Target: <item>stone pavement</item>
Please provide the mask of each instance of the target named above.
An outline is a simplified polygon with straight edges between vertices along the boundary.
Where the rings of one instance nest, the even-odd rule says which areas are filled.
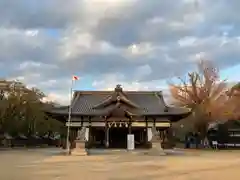
[[[191,152],[187,151],[177,150],[166,156],[150,156],[141,151],[137,151],[130,153],[126,151],[96,151],[90,156],[65,156],[59,155],[59,150],[50,149],[48,150],[43,150],[16,151],[6,152],[0,152],[0,179],[7,180],[52,180],[56,179],[61,180],[90,180],[94,179],[101,180],[157,180],[161,179],[168,180],[180,180],[184,179],[189,180],[195,180],[199,179],[209,180],[216,179],[221,180],[225,179],[238,180],[240,179],[240,159],[239,152],[209,152],[195,151]]]

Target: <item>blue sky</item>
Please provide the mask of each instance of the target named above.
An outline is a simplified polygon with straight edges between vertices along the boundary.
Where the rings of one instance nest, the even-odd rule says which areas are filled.
[[[50,37],[58,39],[61,35],[61,30],[59,29],[53,29],[49,28],[45,30],[46,35],[50,36]]]
[[[222,70],[220,74],[222,79],[226,79],[233,82],[239,82],[240,80],[240,65],[236,65],[236,66]]]
[[[123,88],[129,90],[163,90],[167,95],[167,82],[175,77],[183,76],[188,72],[196,69],[196,64],[200,58],[209,60],[219,68],[222,79],[227,79],[231,82],[238,82],[240,77],[240,21],[239,14],[240,0],[219,0],[215,1],[205,0],[83,0],[72,0],[68,1],[60,0],[20,0],[16,1],[2,0],[0,4],[0,78],[17,79],[32,87],[38,87],[46,93],[49,99],[58,101],[62,103],[67,103],[70,84],[72,75],[78,75],[81,79],[74,85],[74,89],[87,90],[105,90],[114,88],[116,84],[122,84]]]

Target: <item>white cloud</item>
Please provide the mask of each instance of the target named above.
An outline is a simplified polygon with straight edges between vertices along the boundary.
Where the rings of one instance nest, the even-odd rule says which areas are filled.
[[[130,45],[128,48],[128,53],[129,53],[134,56],[141,56],[149,54],[154,50],[154,48],[151,43],[147,42],[140,42],[142,43]]]
[[[27,68],[36,67],[40,67],[41,65],[42,64],[37,62],[31,61],[26,61],[22,63],[21,63],[19,67],[20,70],[23,70]]]
[[[39,83],[40,86],[49,87],[51,87],[57,84],[59,82],[55,79],[49,79],[51,80],[44,81]]]
[[[38,87],[51,94],[51,98],[57,99],[68,92],[66,87],[72,74],[90,77],[85,84],[90,84],[97,89],[103,89],[114,88],[118,82],[128,89],[160,89],[164,85],[163,81],[176,75],[181,75],[190,70],[198,59],[203,57],[213,61],[221,68],[232,67],[239,63],[240,54],[239,49],[240,44],[239,31],[240,19],[238,15],[239,1],[235,0],[229,1],[225,0],[217,1],[201,0],[180,0],[173,3],[168,0],[88,0],[74,0],[70,2],[62,0],[42,0],[33,5],[31,0],[14,2],[7,0],[2,0],[0,4],[0,76],[18,79],[29,85]],[[6,12],[6,7],[12,10]]]
[[[39,32],[38,30],[28,30],[25,32],[26,36],[37,36]]]
[[[193,46],[197,39],[195,38],[197,37],[185,37],[181,39],[180,38],[178,42],[181,47],[186,47]]]
[[[55,102],[59,103],[63,105],[69,105],[70,100],[68,99],[70,99],[70,95],[68,93],[68,95],[64,93],[65,94],[59,94],[52,92],[48,94],[46,98],[45,96],[43,99],[43,102]]]
[[[111,45],[110,43],[103,40],[97,40],[92,34],[88,33],[83,33],[76,29],[71,30],[73,31],[67,33],[66,37],[62,38],[61,45],[59,50],[60,54],[65,58],[62,59],[66,60],[73,59],[76,57],[79,57],[90,54],[95,54],[93,53],[100,54],[105,54],[118,53],[118,49]]]
[[[141,79],[148,75],[150,75],[152,72],[152,68],[147,64],[140,66],[136,69],[135,74],[135,79]]]

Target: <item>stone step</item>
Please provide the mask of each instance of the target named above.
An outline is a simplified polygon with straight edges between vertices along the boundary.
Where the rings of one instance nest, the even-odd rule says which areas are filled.
[[[71,151],[71,155],[76,156],[84,156],[88,155],[88,154],[85,149],[75,149]]]

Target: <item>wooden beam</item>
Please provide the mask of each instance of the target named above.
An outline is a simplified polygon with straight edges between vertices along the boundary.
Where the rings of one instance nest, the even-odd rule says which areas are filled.
[[[72,127],[83,127],[81,126],[86,127],[90,127],[88,126],[95,127],[104,127],[105,126],[105,122],[91,122],[91,124],[88,123],[90,122],[71,122],[70,125]],[[68,126],[68,122],[66,122],[66,126]]]
[[[72,127],[83,127],[81,126],[87,127],[91,126],[92,127],[105,127],[105,122],[91,122],[91,124],[88,123],[90,122],[71,122],[70,125]],[[155,125],[157,127],[170,127],[171,125],[171,123],[169,122],[156,122]],[[131,127],[146,127],[146,123],[144,122],[132,122],[131,125]],[[153,127],[154,122],[148,122],[147,125],[147,127]],[[67,127],[69,125],[67,121],[66,124]],[[115,122],[118,124],[120,124],[120,122]],[[123,126],[123,124],[126,124],[124,123],[122,123],[122,128]]]
[[[128,134],[131,134],[132,132],[132,117],[129,118],[128,129]]]

